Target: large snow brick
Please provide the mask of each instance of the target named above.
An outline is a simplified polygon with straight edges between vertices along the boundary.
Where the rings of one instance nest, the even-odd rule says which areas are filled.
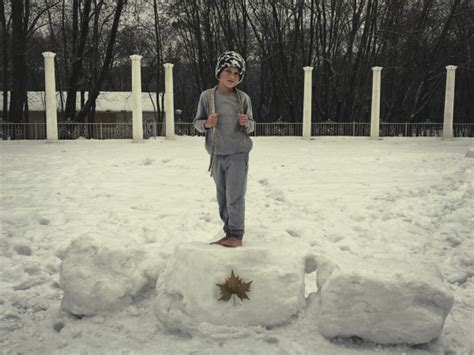
[[[288,320],[305,306],[304,282],[305,260],[290,248],[271,249],[266,245],[231,248],[195,242],[178,245],[165,270],[158,279],[156,288],[158,293],[155,308],[156,315],[167,328],[186,332],[190,332],[207,324],[213,326],[270,326],[283,323]],[[220,293],[217,284],[222,284],[231,274],[231,270],[245,282],[252,281],[250,292],[247,293],[249,300],[241,300],[234,295],[229,301],[219,301]]]
[[[327,337],[346,337],[357,336],[380,344],[415,344],[426,343],[440,335],[446,318],[453,304],[453,296],[443,281],[438,269],[434,265],[418,262],[412,262],[383,259],[357,260],[344,257],[341,261],[337,261],[320,258],[318,262],[318,272],[317,281],[319,292],[320,307],[318,320],[321,333]]]
[[[60,307],[76,315],[93,315],[101,312],[115,310],[128,305],[149,280],[146,274],[144,259],[145,255],[144,251],[131,245],[121,245],[117,243],[107,243],[107,237],[94,235],[87,235],[72,242],[66,251],[60,269],[60,284],[65,294]]]

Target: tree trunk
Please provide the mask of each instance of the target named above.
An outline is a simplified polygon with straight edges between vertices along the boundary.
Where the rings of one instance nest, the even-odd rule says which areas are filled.
[[[10,105],[10,122],[17,122],[26,123],[25,110],[25,104],[27,99],[26,78],[26,58],[25,54],[26,50],[26,36],[24,19],[25,9],[23,0],[12,0],[12,39],[11,43],[12,63],[12,87]]]
[[[6,120],[8,115],[8,92],[10,83],[9,82],[9,71],[8,44],[8,32],[6,16],[5,11],[4,1],[0,0],[0,17],[2,32],[2,36],[1,40],[2,46],[2,52],[3,80],[3,119]]]
[[[89,89],[89,93],[93,88],[93,86],[97,79],[98,75],[99,55],[98,51],[99,45],[99,19],[102,8],[104,4],[103,0],[98,1],[94,0],[94,12],[93,23],[92,46],[92,55],[89,62],[90,64],[90,72]],[[91,123],[95,122],[96,106],[94,102],[87,116],[87,121]]]
[[[155,114],[155,122],[162,122],[162,130],[165,126],[164,111],[164,94],[160,103],[160,92],[164,92],[163,54],[162,42],[161,37],[161,28],[158,10],[158,0],[153,0],[154,16],[154,20],[155,24],[154,28],[155,34],[156,58],[157,81],[156,90],[156,100],[157,114]],[[164,135],[164,131],[162,131],[160,135]]]
[[[65,113],[66,119],[71,119],[75,117],[76,107],[76,95],[81,72],[83,68],[83,60],[89,27],[89,17],[91,6],[91,0],[84,0],[84,8],[81,15],[82,17],[79,43],[77,43],[77,18],[80,6],[78,0],[74,0],[73,5],[74,6],[73,13],[73,49],[72,68],[68,88]]]

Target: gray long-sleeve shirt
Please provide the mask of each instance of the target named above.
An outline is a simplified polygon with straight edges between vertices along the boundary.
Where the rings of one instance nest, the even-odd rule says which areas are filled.
[[[220,155],[227,155],[236,153],[249,152],[252,148],[253,144],[248,134],[254,131],[255,123],[253,116],[251,101],[248,95],[242,91],[238,91],[242,101],[243,111],[249,117],[249,128],[240,127],[238,114],[240,113],[239,102],[238,98],[235,92],[227,95],[219,92],[213,88],[202,92],[199,101],[195,118],[193,121],[194,126],[200,133],[206,133],[205,146],[208,153],[211,154],[211,134],[212,130],[204,128],[204,123],[212,112],[210,105],[211,95],[215,95],[215,108],[218,115],[215,139],[215,154]]]

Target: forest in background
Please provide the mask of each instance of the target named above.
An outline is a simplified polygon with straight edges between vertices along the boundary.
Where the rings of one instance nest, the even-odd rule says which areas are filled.
[[[56,52],[56,89],[67,93],[61,100],[62,117],[81,122],[95,122],[95,100],[101,91],[131,91],[130,54],[142,54],[142,91],[164,92],[164,63],[173,63],[175,109],[181,109],[183,121],[192,121],[200,92],[216,84],[214,70],[217,57],[224,50],[237,50],[246,59],[248,68],[246,77],[240,88],[248,93],[252,99],[255,119],[259,122],[302,122],[304,66],[313,66],[313,122],[331,120],[335,122],[367,122],[370,118],[372,66],[382,66],[381,121],[386,122],[441,122],[443,118],[446,72],[445,65],[456,65],[455,123],[474,123],[474,63],[473,54],[474,6],[471,0],[184,0],[0,0],[1,42],[1,89],[3,93],[3,120],[14,122],[28,122],[28,108],[27,91],[44,91],[43,51]],[[76,92],[80,95],[82,109],[76,110]],[[11,91],[11,100],[6,100],[6,91]]]

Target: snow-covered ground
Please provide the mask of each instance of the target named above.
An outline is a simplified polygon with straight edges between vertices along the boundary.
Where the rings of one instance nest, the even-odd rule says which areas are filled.
[[[60,265],[71,242],[85,235],[103,236],[105,245],[118,246],[132,244],[156,253],[155,273],[160,275],[178,243],[207,242],[221,235],[213,183],[207,172],[208,157],[204,150],[202,138],[179,137],[174,141],[159,139],[137,144],[126,141],[71,141],[52,144],[36,141],[1,141],[0,340],[1,354],[235,354],[400,354],[467,354],[473,351],[474,277],[474,158],[465,155],[474,145],[473,138],[443,141],[438,138],[393,138],[376,141],[365,138],[333,137],[305,141],[299,138],[254,138],[254,149],[251,154],[247,199],[247,245],[258,244],[277,251],[293,244],[296,251],[321,253],[330,256],[337,253],[362,259],[374,256],[436,263],[456,299],[439,338],[423,346],[384,346],[353,339],[326,339],[318,331],[316,308],[310,294],[316,290],[316,273],[306,275],[307,307],[287,323],[271,328],[246,327],[230,332],[228,328],[203,329],[186,335],[169,332],[158,320],[153,309],[157,298],[153,288],[134,298],[132,304],[115,311],[79,318],[60,309],[63,294],[59,282]]]

